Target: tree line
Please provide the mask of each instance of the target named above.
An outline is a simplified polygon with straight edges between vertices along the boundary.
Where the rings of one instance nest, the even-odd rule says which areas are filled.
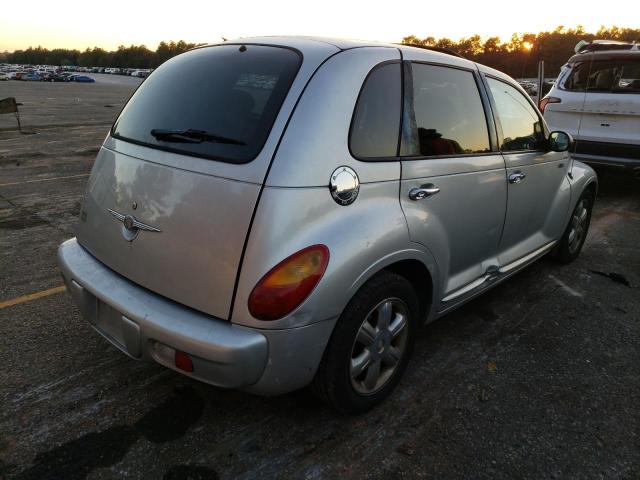
[[[19,64],[92,67],[144,68],[142,69],[154,68],[172,57],[202,44],[191,43],[180,40],[180,41],[160,42],[156,50],[152,51],[144,45],[119,46],[116,51],[108,51],[99,47],[88,48],[83,51],[75,49],[47,49],[40,46],[15,51],[11,53],[0,53],[0,62]]]
[[[503,43],[499,37],[490,37],[483,41],[478,34],[455,41],[448,38],[420,37],[412,35],[403,38],[402,43],[409,45],[417,45],[447,48],[469,59],[500,70],[516,78],[537,76],[538,60],[545,60],[545,76],[556,76],[559,72],[560,68],[573,53],[575,45],[581,40],[606,39],[626,41],[640,41],[640,28],[601,27],[596,33],[586,32],[583,27],[569,28],[559,26],[553,30],[536,33],[513,34],[509,41]],[[84,51],[64,49],[48,49],[38,46],[12,52],[0,53],[0,62],[23,64],[70,65],[90,67],[94,66],[128,68],[154,68],[176,55],[200,45],[181,41],[160,42],[156,50],[152,51],[144,45],[119,46],[116,51],[108,51],[98,47],[88,48]]]
[[[640,44],[640,29],[601,26],[596,33],[586,32],[583,27],[569,28],[559,26],[552,31],[518,34],[514,33],[508,42],[502,42],[499,37],[491,37],[483,41],[479,35],[475,35],[455,41],[445,38],[436,39],[432,37],[420,38],[414,35],[403,38],[403,44],[438,47],[449,49],[468,59],[481,63],[504,72],[515,78],[537,77],[538,60],[545,60],[545,76],[550,77],[557,76],[561,68],[574,53],[574,47],[581,40],[603,39],[625,41],[636,41]]]

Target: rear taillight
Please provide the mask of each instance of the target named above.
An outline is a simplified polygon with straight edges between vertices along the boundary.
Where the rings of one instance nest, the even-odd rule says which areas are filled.
[[[251,315],[260,320],[275,320],[281,318],[291,312],[301,304],[310,294],[323,276],[329,261],[329,249],[324,245],[313,245],[297,252],[281,262],[268,272],[255,286],[249,297],[248,305]]]
[[[556,97],[546,97],[541,100],[539,104],[539,108],[540,112],[544,114],[545,108],[547,104],[552,103],[561,103],[561,99]]]

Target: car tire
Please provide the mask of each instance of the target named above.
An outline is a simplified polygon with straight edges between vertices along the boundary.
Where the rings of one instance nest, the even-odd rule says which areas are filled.
[[[566,229],[560,241],[553,251],[553,258],[560,263],[567,264],[573,262],[579,255],[586,239],[589,227],[595,198],[593,193],[590,189],[584,191],[577,203],[572,213]]]
[[[394,390],[405,370],[413,351],[419,313],[419,304],[416,293],[408,280],[393,272],[383,271],[365,283],[348,304],[337,322],[311,386],[313,392],[326,403],[344,413],[362,413],[378,405]]]

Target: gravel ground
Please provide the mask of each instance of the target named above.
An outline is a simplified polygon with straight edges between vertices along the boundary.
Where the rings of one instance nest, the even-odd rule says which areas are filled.
[[[0,478],[34,479],[183,478],[199,479],[232,478],[640,478],[640,182],[609,172],[603,178],[584,252],[575,263],[563,267],[543,259],[490,292],[421,330],[412,362],[397,391],[382,406],[365,415],[346,417],[327,408],[304,390],[276,398],[263,398],[203,385],[156,365],[131,361],[96,334],[80,316],[64,291],[0,310]],[[111,79],[90,84],[0,83],[0,97],[13,96],[24,103],[22,119],[32,135],[17,134],[12,116],[0,116],[0,302],[62,285],[54,260],[57,244],[72,236],[79,203],[95,153],[120,108],[139,81]],[[620,284],[591,270],[623,274],[631,285]]]

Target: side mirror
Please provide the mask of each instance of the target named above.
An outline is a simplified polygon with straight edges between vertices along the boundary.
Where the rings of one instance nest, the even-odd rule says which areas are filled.
[[[548,138],[548,146],[551,151],[558,152],[563,152],[568,151],[572,147],[573,143],[573,139],[571,135],[563,131],[555,131],[551,132]]]

